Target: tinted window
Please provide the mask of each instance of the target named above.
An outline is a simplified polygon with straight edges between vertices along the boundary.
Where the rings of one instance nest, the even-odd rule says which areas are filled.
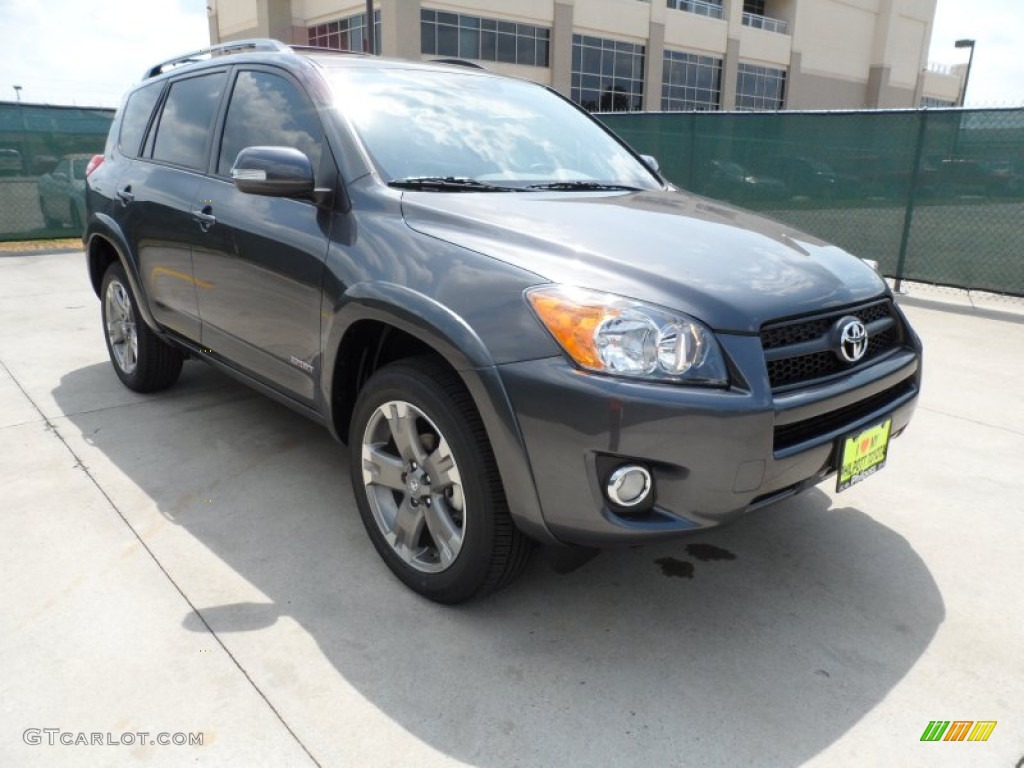
[[[226,73],[222,72],[183,80],[173,83],[161,115],[152,158],[194,169],[203,169],[206,165],[206,147],[212,124],[226,80]]]
[[[134,157],[138,156],[140,144],[151,114],[162,90],[164,83],[153,83],[136,91],[130,96],[125,108],[121,126],[119,147],[122,153],[129,157]]]
[[[241,72],[236,80],[227,115],[217,172],[227,176],[240,150],[252,146],[284,146],[298,149],[308,156],[314,169],[318,168],[322,147],[322,134],[319,122],[311,105],[301,92],[289,81],[282,77],[262,72]]]

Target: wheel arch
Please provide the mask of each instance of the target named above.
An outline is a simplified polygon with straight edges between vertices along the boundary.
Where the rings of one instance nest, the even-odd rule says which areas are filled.
[[[135,260],[128,258],[129,249],[125,239],[116,223],[108,216],[97,214],[84,236],[87,265],[90,282],[95,293],[99,298],[103,277],[110,265],[116,261],[120,262],[127,276],[140,313],[146,324],[156,333],[161,333],[148,304],[148,298],[142,288],[142,284]]]
[[[352,412],[361,387],[375,370],[397,360],[423,354],[431,355],[455,372],[465,386],[483,422],[505,489],[510,512],[521,529],[533,538],[550,543],[555,542],[544,523],[529,461],[518,422],[494,361],[481,339],[463,319],[435,300],[399,285],[379,283],[361,283],[349,288],[338,311],[331,316],[325,340],[321,395],[329,410],[328,425],[337,439],[348,443]]]

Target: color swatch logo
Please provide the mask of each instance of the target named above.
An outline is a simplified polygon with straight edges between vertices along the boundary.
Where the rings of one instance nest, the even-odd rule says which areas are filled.
[[[920,740],[925,741],[987,741],[995,728],[997,721],[930,721]]]

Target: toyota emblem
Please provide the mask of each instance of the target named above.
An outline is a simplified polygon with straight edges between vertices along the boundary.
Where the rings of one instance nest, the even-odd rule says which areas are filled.
[[[837,324],[839,332],[838,346],[841,357],[847,362],[854,363],[862,359],[867,351],[868,345],[868,335],[865,325],[855,317],[847,317],[840,320]]]

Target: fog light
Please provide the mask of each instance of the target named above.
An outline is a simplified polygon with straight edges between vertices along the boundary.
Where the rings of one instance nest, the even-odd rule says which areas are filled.
[[[615,504],[624,508],[636,507],[646,501],[652,487],[652,481],[650,473],[645,467],[638,465],[623,465],[615,470],[609,477],[606,488],[607,497]]]

